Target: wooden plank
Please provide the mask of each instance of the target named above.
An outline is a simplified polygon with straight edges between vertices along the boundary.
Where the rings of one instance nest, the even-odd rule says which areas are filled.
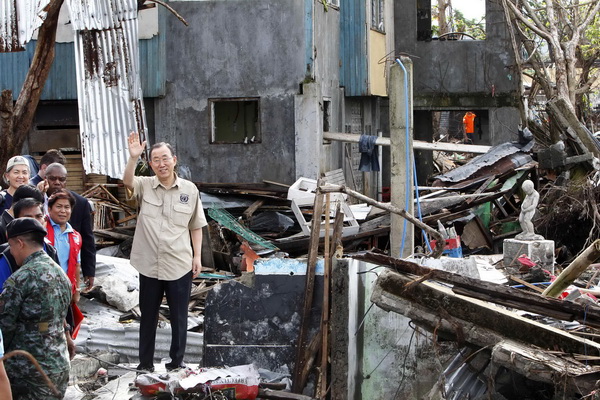
[[[541,314],[563,320],[571,321],[576,320],[588,326],[600,328],[600,306],[585,306],[571,302],[566,302],[551,298],[539,296],[539,295],[509,287],[462,276],[451,272],[423,267],[411,262],[378,254],[368,252],[361,255],[355,255],[353,258],[391,267],[400,272],[450,283],[454,285],[452,290],[456,293],[502,305]]]
[[[345,179],[345,175],[343,169],[337,169],[335,170],[329,171],[324,173],[323,179],[324,181],[332,184],[345,185],[346,183]]]
[[[553,297],[557,297],[594,262],[600,257],[600,239],[597,239],[574,260],[561,273],[543,293],[546,296]]]
[[[523,317],[514,312],[487,302],[455,294],[446,286],[427,281],[416,281],[412,277],[386,269],[378,274],[371,300],[385,310],[397,312],[411,318],[414,322],[453,340],[475,344],[481,347],[490,347],[505,340],[509,339],[546,349],[559,349],[564,352],[600,356],[600,344],[577,337],[559,329]]]
[[[478,194],[484,192],[487,188],[490,183],[495,179],[495,176],[491,176],[487,179],[486,179],[474,193],[474,194]],[[475,199],[472,198],[470,198],[466,200],[466,203],[469,204]]]
[[[320,233],[321,216],[323,212],[323,195],[317,195],[315,198],[311,233],[309,245],[307,267],[304,295],[304,302],[299,336],[297,346],[297,352],[293,377],[293,384],[292,391],[299,394],[303,389],[306,383],[303,379],[302,373],[307,363],[306,353],[307,349],[307,340],[309,329],[310,318],[314,289],[315,274],[318,252]]]
[[[534,285],[515,276],[511,275],[509,278],[514,281],[523,285],[539,293],[542,293],[543,291],[544,290]]]
[[[475,153],[487,153],[492,146],[476,145],[472,145],[452,143],[440,142],[433,143],[415,140],[413,142],[413,149],[418,150],[430,150]],[[323,132],[323,138],[327,140],[332,140],[353,143],[358,143],[360,138],[359,134],[332,132]],[[385,146],[390,146],[390,137],[378,137],[375,143],[376,145]]]
[[[257,209],[264,205],[265,201],[266,200],[260,199],[258,200],[257,200],[244,211],[243,214],[244,219],[248,220],[253,214]]]
[[[561,395],[565,395],[565,391],[573,391],[579,395],[585,395],[597,388],[597,382],[600,377],[600,372],[598,368],[576,361],[580,359],[597,362],[597,357],[577,357],[571,358],[564,354],[560,353],[556,355],[551,352],[545,352],[514,341],[502,341],[494,346],[492,353],[492,362],[501,365],[526,377],[531,380],[555,385],[560,375]],[[571,398],[570,395],[563,398]]]
[[[319,385],[317,389],[317,397],[324,398],[327,392],[328,382],[328,376],[327,372],[328,368],[329,350],[329,312],[330,304],[329,300],[330,290],[331,268],[330,249],[329,237],[330,233],[330,214],[331,204],[330,193],[325,195],[326,200],[325,211],[326,209],[325,220],[324,265],[324,283],[321,322],[321,331],[322,335],[321,346],[321,355]]]

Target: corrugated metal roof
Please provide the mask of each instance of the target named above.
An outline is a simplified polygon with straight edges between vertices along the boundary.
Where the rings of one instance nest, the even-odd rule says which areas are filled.
[[[0,52],[7,52],[20,50],[22,49],[19,43],[17,27],[17,15],[16,2],[15,0],[9,1],[3,0],[5,1],[0,1]]]
[[[133,20],[137,19],[137,0],[68,0],[67,3],[69,8],[74,30],[101,30],[119,27],[123,21]]]
[[[47,15],[46,8],[51,0],[4,0],[0,2],[0,52],[11,52],[24,50],[24,45],[32,39],[34,31],[40,27]]]
[[[138,30],[137,19],[137,0],[102,0],[94,7],[86,8],[83,0],[68,0],[73,24],[76,28],[75,45],[79,108],[79,116],[83,163],[86,173],[104,174],[116,178],[121,178],[128,157],[126,139],[130,131],[139,131],[143,141],[146,137],[147,130],[139,72]]]
[[[487,153],[479,155],[471,160],[466,164],[458,167],[445,174],[434,177],[444,182],[459,182],[471,177],[484,168],[492,166],[506,158],[511,161],[505,164],[503,170],[513,169],[533,161],[530,155],[523,153],[531,150],[534,142],[532,140],[529,144],[524,146],[516,143],[505,143],[492,147]]]

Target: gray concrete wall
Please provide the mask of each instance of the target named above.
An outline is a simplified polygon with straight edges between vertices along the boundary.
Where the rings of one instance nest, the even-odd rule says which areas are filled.
[[[339,162],[343,150],[342,143],[324,143],[322,136],[323,128],[324,105],[325,101],[330,101],[329,131],[338,132],[342,129],[344,118],[344,98],[343,91],[339,86],[339,10],[332,7],[325,8],[321,3],[305,0],[305,4],[312,5],[313,25],[313,33],[310,38],[313,50],[311,63],[307,68],[307,74],[302,93],[295,98],[296,136],[296,178],[305,177],[316,179],[326,172],[340,167]]]
[[[491,0],[486,0],[486,39],[479,41],[470,40],[448,41],[433,40],[429,41],[417,41],[417,20],[416,3],[412,0],[395,1],[395,36],[397,52],[403,52],[413,55],[414,71],[414,110],[489,110],[490,119],[489,136],[486,144],[498,144],[509,140],[516,132],[519,119],[517,83],[515,78],[514,59],[501,5]],[[422,139],[431,140],[431,132],[423,132]],[[491,118],[499,109],[502,119]]]
[[[187,27],[170,14],[165,17],[167,72],[167,93],[164,98],[156,100],[156,141],[163,140],[175,144],[180,163],[190,167],[193,180],[207,182],[259,182],[264,179],[289,183],[294,181],[295,144],[294,135],[294,98],[304,77],[305,65],[304,54],[304,2],[292,0],[258,0],[254,1],[184,2],[170,1],[171,5],[191,24]],[[208,98],[260,97],[261,143],[247,144],[210,144],[210,110]]]
[[[483,105],[468,98],[454,104],[452,95],[457,94],[463,95],[474,94],[490,97],[490,103],[511,100],[502,98],[507,95],[511,96],[516,88],[516,81],[512,76],[513,57],[510,45],[510,39],[504,23],[504,15],[500,5],[493,1],[486,0],[486,39],[481,41],[466,40],[452,41],[417,41],[417,18],[414,0],[395,1],[395,37],[397,50],[416,56],[413,60],[415,71],[414,88],[416,97],[440,92],[439,98],[447,95],[445,99],[430,98],[429,102],[431,106],[444,106],[474,107]]]
[[[387,312],[372,304],[370,299],[378,272],[382,267],[350,259],[336,259],[333,264],[331,301],[332,311],[330,320],[332,341],[331,356],[331,399],[337,400],[380,399],[386,400],[407,399],[424,399],[439,378],[447,358],[456,353],[451,346],[441,348],[433,342],[434,336],[425,330],[414,325],[407,317],[391,312]]]

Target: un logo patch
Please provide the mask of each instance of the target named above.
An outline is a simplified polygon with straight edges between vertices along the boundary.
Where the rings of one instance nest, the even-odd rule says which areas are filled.
[[[189,195],[187,194],[181,194],[180,197],[180,203],[187,204],[189,200]]]

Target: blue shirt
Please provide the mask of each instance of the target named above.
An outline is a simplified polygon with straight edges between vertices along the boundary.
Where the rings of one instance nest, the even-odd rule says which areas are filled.
[[[1,192],[4,197],[4,201],[0,205],[0,215],[6,210],[10,209],[12,205],[13,196],[10,194],[5,190]]]
[[[66,225],[66,229],[62,232],[60,225],[55,223],[51,218],[49,219],[54,230],[54,247],[56,248],[61,268],[66,272],[68,271],[68,265],[70,249],[69,234],[70,233],[75,231],[68,222]],[[80,252],[78,252],[77,257],[77,262],[80,263]]]
[[[12,273],[12,270],[9,263],[7,259],[4,255],[0,255],[0,291],[1,291],[4,284],[4,283]]]

